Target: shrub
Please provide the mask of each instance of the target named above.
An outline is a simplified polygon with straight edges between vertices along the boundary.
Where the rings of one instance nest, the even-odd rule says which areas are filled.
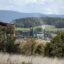
[[[20,47],[19,49],[19,44],[15,44],[15,42],[16,38],[10,39],[10,37],[8,37],[8,39],[6,43],[5,42],[5,46],[6,52],[13,53],[19,53]]]
[[[34,51],[33,50],[34,54],[42,55],[44,51],[44,47],[43,43],[38,43],[38,42],[35,44]]]
[[[61,32],[51,40],[51,42],[46,44],[44,51],[44,55],[46,56],[59,57],[64,57],[64,32]]]
[[[33,54],[34,44],[35,46],[35,40],[32,38],[27,38],[24,43],[24,40],[22,44],[20,44],[21,52],[22,54],[31,55]]]
[[[24,41],[21,45],[20,43],[21,53],[27,55],[32,55],[39,54],[39,55],[43,53],[43,48],[44,48],[42,43],[36,42],[36,39],[31,38],[27,38],[25,41],[25,43]]]
[[[4,29],[0,29],[0,51],[6,52],[10,52],[8,53],[12,52],[10,53],[18,52],[19,48],[19,44],[15,44],[15,42],[16,38],[11,35],[11,33],[9,34],[7,33],[8,29],[7,31],[4,27]],[[10,32],[11,32],[11,31],[10,30]]]

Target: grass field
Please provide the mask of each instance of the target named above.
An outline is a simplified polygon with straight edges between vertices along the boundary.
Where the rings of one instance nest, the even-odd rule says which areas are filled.
[[[64,64],[64,59],[52,58],[43,57],[39,56],[28,56],[18,55],[10,54],[12,55],[8,54],[4,53],[6,54],[2,53],[0,53],[0,64]]]
[[[47,31],[64,31],[64,28],[56,28],[55,26],[49,25],[43,25],[41,26],[37,26],[29,28],[23,28],[19,27],[21,28],[17,27],[16,30],[17,31],[29,31],[33,28],[34,29],[39,29],[37,28],[45,29]]]
[[[30,31],[30,28],[18,28],[17,26],[16,31],[20,30],[18,31],[26,31],[24,30]]]
[[[33,29],[42,28],[42,30],[44,26],[46,30],[46,28],[49,29],[55,29],[57,27],[50,25],[43,25],[41,26],[36,26],[29,28],[27,28],[17,27],[16,30],[29,30],[33,28]]]

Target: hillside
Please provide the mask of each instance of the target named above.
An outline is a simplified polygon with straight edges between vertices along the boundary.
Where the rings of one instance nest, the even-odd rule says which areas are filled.
[[[54,26],[58,28],[64,28],[64,18],[58,18],[46,17],[33,17],[29,18],[22,18],[14,20],[14,24],[18,27],[25,28],[29,28],[33,26],[33,27],[36,26],[46,25],[50,25]]]
[[[27,13],[14,11],[8,10],[0,10],[0,20],[6,22],[10,22],[16,19],[23,18],[36,17],[36,18],[45,17],[51,17],[56,18],[54,17],[58,18],[56,17],[60,18],[64,18],[64,15],[58,15],[52,14],[48,14],[36,13]]]
[[[7,10],[0,10],[0,20],[4,21],[8,21],[9,22],[16,19],[20,18],[33,17],[40,17],[47,16],[39,13],[26,13],[13,11]]]

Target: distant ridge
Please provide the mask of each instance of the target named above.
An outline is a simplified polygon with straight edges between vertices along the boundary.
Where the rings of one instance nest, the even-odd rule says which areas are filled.
[[[0,10],[0,20],[6,21],[10,21],[14,20],[18,18],[22,18],[31,17],[42,17],[42,14],[38,13],[22,13],[14,11],[2,10]]]
[[[0,10],[0,20],[6,22],[10,22],[16,19],[22,18],[33,17],[39,17],[37,18],[42,17],[55,17],[53,18],[57,17],[64,18],[64,15],[52,15],[54,14],[50,15],[46,14],[48,15],[44,14],[38,13],[25,13],[21,12],[23,13],[14,11],[6,10]]]

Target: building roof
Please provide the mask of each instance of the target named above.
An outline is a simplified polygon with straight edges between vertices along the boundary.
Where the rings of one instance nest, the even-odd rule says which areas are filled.
[[[0,22],[0,25],[3,26],[7,26],[9,24],[14,25],[14,24],[2,22]]]

